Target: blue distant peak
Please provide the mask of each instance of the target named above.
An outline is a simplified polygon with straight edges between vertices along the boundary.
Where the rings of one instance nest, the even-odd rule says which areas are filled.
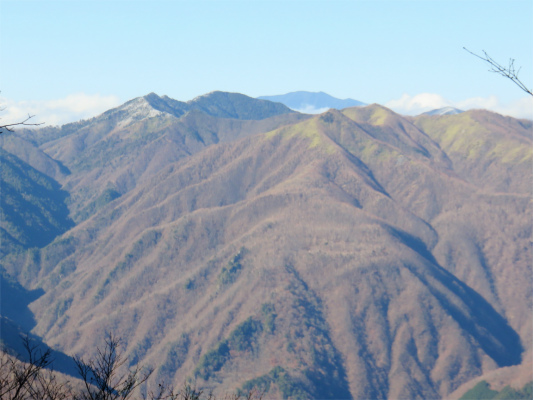
[[[332,108],[337,109],[342,109],[350,107],[367,105],[365,103],[352,99],[339,99],[322,92],[316,92],[298,91],[282,95],[266,96],[260,96],[259,99],[262,99],[281,103],[294,110],[312,112],[312,110],[319,110]]]

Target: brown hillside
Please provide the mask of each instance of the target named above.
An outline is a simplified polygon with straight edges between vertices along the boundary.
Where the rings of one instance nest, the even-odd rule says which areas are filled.
[[[140,182],[148,180],[166,165],[191,155],[215,143],[234,140],[245,135],[266,131],[307,118],[303,114],[293,113],[272,116],[261,120],[245,120],[217,118],[198,110],[192,110],[179,117],[172,114],[155,109],[146,98],[137,98],[118,108],[107,112],[101,116],[73,128],[71,133],[46,142],[41,147],[49,156],[59,161],[69,168],[72,175],[57,178],[71,194],[69,206],[74,219],[79,222],[86,219],[104,205],[135,187]]]
[[[132,361],[156,366],[158,375],[179,384],[188,377],[221,391],[260,386],[273,398],[443,398],[469,380],[497,369],[521,364],[524,351],[531,350],[531,274],[531,199],[524,180],[531,181],[529,137],[522,131],[511,135],[501,126],[519,130],[517,123],[496,118],[497,123],[474,112],[411,121],[375,104],[368,107],[329,112],[295,123],[301,116],[281,116],[258,122],[214,119],[195,111],[175,121],[157,119],[154,131],[146,124],[109,132],[70,159],[65,155],[77,146],[68,138],[46,146],[47,153],[67,163],[75,176],[82,160],[94,160],[98,143],[129,141],[142,136],[148,142],[136,152],[114,155],[113,151],[65,186],[79,190],[108,181],[117,183],[124,172],[133,175],[131,187],[39,253],[39,257],[12,257],[6,268],[12,275],[26,276],[25,285],[44,288],[45,294],[30,305],[37,322],[34,332],[68,353],[90,350],[107,328],[124,337]],[[466,122],[467,141],[479,134],[486,139],[492,150],[469,157],[461,145],[445,140],[462,122],[476,120],[474,129]],[[210,146],[181,155],[177,149],[192,142],[191,132],[197,132]],[[112,160],[125,160],[116,170]],[[114,144],[110,149],[128,147]]]

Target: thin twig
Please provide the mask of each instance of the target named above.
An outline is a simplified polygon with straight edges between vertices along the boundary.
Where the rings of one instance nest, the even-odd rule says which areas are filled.
[[[532,96],[533,96],[533,91],[527,88],[525,84],[517,77],[519,73],[521,68],[517,70],[515,69],[514,64],[515,60],[511,58],[509,60],[509,66],[505,67],[498,63],[483,50],[484,56],[479,55],[469,50],[465,47],[462,48],[474,56],[488,63],[491,67],[490,72],[496,73],[509,79],[513,82],[522,90]]]
[[[9,124],[1,125],[0,126],[0,134],[3,133],[3,130],[10,132],[14,132],[13,127],[16,126],[38,126],[44,124],[42,123],[27,123],[30,119],[34,117],[36,115],[32,115],[28,114],[28,116],[25,120],[18,122]]]

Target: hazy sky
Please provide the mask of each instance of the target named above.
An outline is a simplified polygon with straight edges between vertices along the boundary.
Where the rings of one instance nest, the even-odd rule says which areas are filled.
[[[511,82],[488,72],[488,66],[464,51],[463,46],[477,52],[485,51],[505,64],[511,56],[522,69],[520,75],[529,87],[533,87],[533,0],[391,1],[259,1],[158,1],[0,0],[0,95],[7,108],[1,116],[4,121],[27,112],[36,113],[48,123],[59,123],[90,116],[135,97],[152,92],[184,101],[214,90],[238,92],[253,96],[282,94],[296,90],[323,91],[339,98],[352,98],[368,103],[384,104],[400,112],[411,113],[448,104],[464,108],[483,107],[511,115],[532,117],[533,102]]]

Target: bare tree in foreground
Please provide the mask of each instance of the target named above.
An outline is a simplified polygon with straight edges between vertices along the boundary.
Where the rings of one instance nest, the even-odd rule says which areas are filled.
[[[476,54],[464,47],[462,48],[474,56],[486,62],[490,65],[490,71],[498,74],[509,79],[513,82],[522,90],[532,96],[533,96],[533,91],[527,88],[523,82],[517,77],[521,69],[516,70],[514,64],[515,59],[509,58],[509,65],[506,67],[500,64],[493,59],[483,50],[483,56]]]
[[[50,350],[42,351],[37,345],[33,344],[27,336],[22,338],[24,348],[27,354],[28,361],[24,363],[4,352],[0,356],[0,399],[13,400],[33,399],[38,400],[63,400],[69,398],[70,388],[67,382],[60,382],[52,371],[44,371],[51,366],[51,354]]]
[[[27,336],[23,337],[23,344],[29,360],[25,363],[4,352],[0,353],[0,400],[125,400],[132,399],[155,400],[218,400],[210,391],[206,394],[192,386],[185,384],[181,390],[175,390],[170,386],[160,383],[155,390],[140,390],[152,373],[154,369],[144,369],[140,367],[126,368],[125,364],[127,360],[120,351],[121,341],[117,336],[107,332],[103,347],[97,347],[95,358],[85,359],[76,356],[75,361],[82,384],[75,388],[71,387],[70,383],[58,377],[53,371],[47,370],[51,365],[52,360],[50,350],[42,351],[37,345],[33,344]],[[238,393],[227,395],[219,400],[260,400],[264,395],[253,390],[243,395]]]
[[[136,388],[145,382],[149,378],[153,371],[151,368],[142,372],[140,366],[122,373],[120,372],[127,360],[123,356],[119,349],[121,343],[120,339],[108,332],[105,338],[105,344],[104,348],[98,348],[95,358],[87,360],[77,357],[74,359],[77,366],[78,372],[84,383],[85,389],[78,398],[81,400],[125,400],[131,398]]]
[[[104,348],[97,348],[97,353],[94,358],[86,361],[80,358],[74,358],[78,371],[85,387],[80,393],[76,393],[73,397],[76,400],[125,400],[132,399],[138,388],[146,382],[152,373],[153,369],[144,369],[138,366],[130,369],[122,368],[127,361],[120,351],[121,339],[110,333],[106,333]],[[210,392],[205,395],[203,391],[187,384],[180,390],[175,390],[170,386],[159,383],[155,391],[144,390],[141,398],[145,400],[217,400],[215,396]],[[234,394],[225,396],[223,400],[260,400],[263,396],[253,390],[244,395]]]

